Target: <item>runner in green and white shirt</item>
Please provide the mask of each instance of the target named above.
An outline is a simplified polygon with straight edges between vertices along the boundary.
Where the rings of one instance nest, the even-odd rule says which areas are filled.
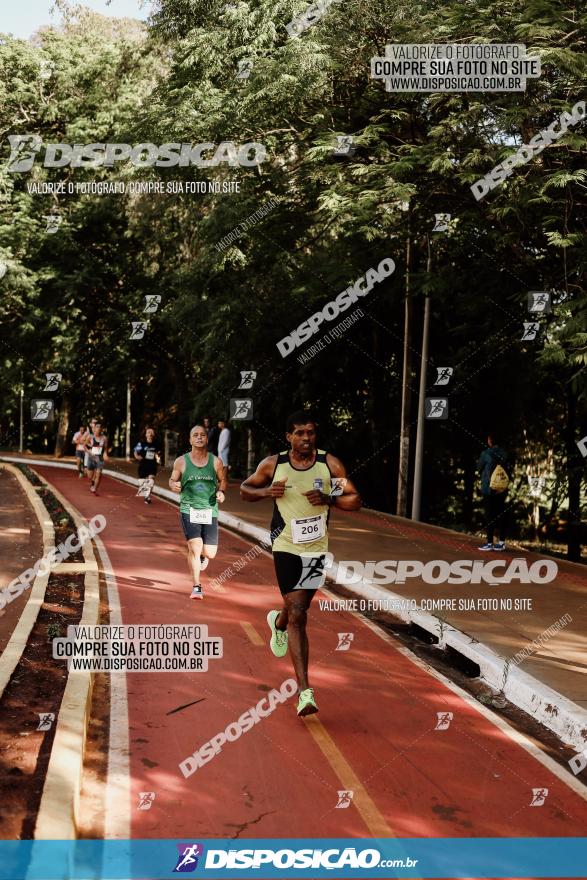
[[[180,495],[180,520],[187,543],[189,568],[193,578],[193,587],[190,599],[204,598],[200,580],[200,573],[216,555],[218,543],[218,502],[224,502],[226,486],[225,470],[220,459],[208,451],[208,436],[204,425],[195,425],[190,432],[191,451],[175,460],[169,483],[171,490]]]

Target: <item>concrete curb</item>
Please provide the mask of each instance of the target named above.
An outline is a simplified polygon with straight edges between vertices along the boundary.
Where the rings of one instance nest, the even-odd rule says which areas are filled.
[[[21,657],[44,600],[49,577],[51,572],[43,575],[37,575],[28,593],[28,598],[13,632],[5,648],[0,657],[0,697],[1,697]],[[16,477],[24,492],[38,520],[42,530],[43,552],[43,558],[55,542],[55,532],[50,515],[30,481],[23,475],[19,469],[9,464],[0,464]]]
[[[380,588],[362,579],[358,584],[345,584],[345,588],[365,602],[364,610],[368,609],[368,602],[372,601],[390,609],[392,614],[409,624],[415,624],[437,638],[439,649],[450,648],[475,663],[479,665],[482,679],[493,689],[503,692],[506,698],[554,733],[563,741],[579,751],[584,750],[587,740],[587,711],[517,667],[507,668],[505,659],[486,646],[429,613],[407,609],[405,596]],[[220,521],[226,526],[257,541],[265,546],[269,546],[269,531],[249,524],[238,518],[223,512]],[[335,583],[341,566],[335,562],[326,579]]]
[[[91,673],[77,671],[69,674],[59,712],[54,740],[48,766],[35,828],[34,837],[38,840],[56,840],[77,839],[77,834],[86,736],[91,704],[93,677]],[[83,611],[79,626],[88,626],[97,624],[99,615],[99,579],[97,563],[91,541],[87,541],[83,547],[85,566]],[[73,519],[77,529],[88,521],[51,485],[51,491]]]
[[[378,587],[366,581],[362,580],[355,584],[344,584],[346,589],[367,603],[371,601],[382,603],[395,616],[409,624],[413,623],[436,637],[440,648],[451,648],[480,667],[481,677],[492,689],[502,692],[508,700],[558,736],[563,742],[581,752],[587,745],[587,711],[517,667],[507,667],[507,661],[488,647],[427,612],[412,610],[401,605],[406,602],[405,596]],[[270,545],[269,531],[253,525],[221,510],[218,523],[267,547]],[[179,497],[168,490],[154,487],[153,494],[177,503]],[[133,485],[138,485],[138,480],[109,470],[104,470],[105,474]],[[335,562],[327,579],[335,582],[339,567]],[[51,464],[56,467],[63,466],[73,469],[76,465]],[[27,461],[23,460],[27,463],[45,463]]]

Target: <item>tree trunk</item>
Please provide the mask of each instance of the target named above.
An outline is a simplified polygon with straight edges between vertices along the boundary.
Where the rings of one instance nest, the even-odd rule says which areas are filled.
[[[576,397],[570,384],[567,393],[567,435],[566,439],[567,455],[568,503],[569,514],[568,518],[567,559],[579,562],[581,558],[580,513],[581,487],[583,472],[583,462],[575,441],[576,425]]]
[[[463,506],[462,510],[465,529],[471,532],[473,520],[474,498],[476,479],[476,471],[474,457],[474,449],[467,458],[464,467],[464,489]]]
[[[247,476],[251,475],[254,471],[256,466],[255,453],[255,446],[252,428],[247,428]]]
[[[71,402],[68,394],[64,394],[62,400],[59,413],[59,420],[56,438],[54,454],[58,458],[63,457],[65,450],[69,429],[71,410]]]

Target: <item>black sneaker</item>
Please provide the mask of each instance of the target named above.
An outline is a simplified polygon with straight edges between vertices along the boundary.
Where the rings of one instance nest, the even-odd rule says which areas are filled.
[[[203,599],[203,591],[201,585],[194,585],[191,593],[189,599]]]

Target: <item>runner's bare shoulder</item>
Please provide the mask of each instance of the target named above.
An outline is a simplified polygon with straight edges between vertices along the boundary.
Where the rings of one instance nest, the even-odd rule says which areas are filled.
[[[173,470],[177,470],[183,472],[185,468],[185,460],[183,455],[175,459],[173,466]]]
[[[257,477],[264,477],[269,484],[272,481],[277,464],[278,459],[278,455],[274,454],[263,459],[259,464],[254,475]]]

